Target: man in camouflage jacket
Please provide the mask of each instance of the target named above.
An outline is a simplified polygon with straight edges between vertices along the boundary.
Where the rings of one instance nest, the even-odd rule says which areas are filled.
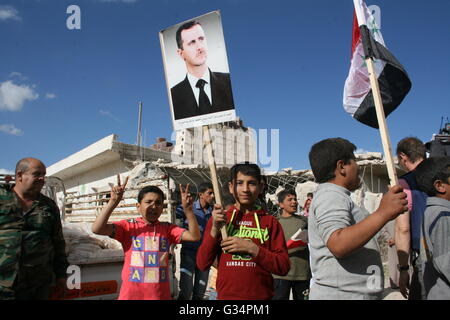
[[[46,172],[46,168],[40,160],[32,158],[26,158],[19,161],[16,166],[16,185],[0,185],[0,299],[47,299],[52,281],[56,279],[57,288],[61,290],[65,288],[65,281],[68,264],[65,252],[65,242],[63,236],[59,210],[54,201],[40,193],[44,185],[44,179]]]

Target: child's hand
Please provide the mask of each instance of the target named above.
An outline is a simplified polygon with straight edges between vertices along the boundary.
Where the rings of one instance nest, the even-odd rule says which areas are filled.
[[[226,215],[221,205],[217,204],[215,204],[212,213],[212,219],[213,219],[212,223],[211,236],[216,237],[219,233],[221,229],[226,223]]]
[[[110,199],[109,201],[115,205],[116,206],[119,204],[123,197],[124,192],[128,181],[129,177],[126,177],[126,179],[123,185],[121,185],[120,176],[118,173],[117,177],[118,185],[111,188]]]
[[[192,209],[193,201],[192,197],[189,192],[189,184],[187,184],[185,189],[183,191],[183,188],[181,184],[179,185],[180,189],[181,196],[182,202],[182,206],[185,212],[189,210],[190,212]]]
[[[252,241],[249,239],[244,239],[237,237],[229,237],[225,240],[222,240],[221,245],[225,252],[228,253],[244,253],[252,255],[254,257],[256,257],[259,251],[259,247]]]
[[[397,216],[407,211],[408,211],[408,206],[407,197],[406,193],[403,192],[403,188],[399,185],[394,185],[396,186],[391,187],[387,193],[382,197],[379,207],[377,211],[385,217],[388,221],[397,218]]]

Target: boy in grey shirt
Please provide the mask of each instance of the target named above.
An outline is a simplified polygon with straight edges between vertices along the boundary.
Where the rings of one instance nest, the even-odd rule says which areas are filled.
[[[378,245],[374,237],[388,221],[392,220],[407,210],[407,204],[406,195],[400,186],[394,186],[383,196],[379,208],[370,215],[364,210],[356,206],[350,197],[350,192],[358,189],[360,184],[359,171],[354,154],[356,146],[347,140],[340,138],[331,138],[319,142],[312,146],[309,156],[310,164],[316,180],[320,184],[315,194],[309,213],[309,240],[313,283],[310,289],[310,300],[331,299],[381,299],[381,295],[384,285],[383,269]]]
[[[428,195],[427,204],[422,225],[421,244],[420,252],[423,265],[422,265],[425,293],[428,300],[450,300],[450,190],[450,157],[443,157],[429,158],[423,161],[416,169],[416,179],[419,188]]]

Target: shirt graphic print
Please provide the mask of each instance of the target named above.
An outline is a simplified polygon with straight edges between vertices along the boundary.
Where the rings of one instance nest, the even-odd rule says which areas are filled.
[[[151,236],[140,236],[132,238],[131,256],[129,270],[129,282],[146,283],[155,283],[168,281],[168,259],[169,243],[167,237]]]

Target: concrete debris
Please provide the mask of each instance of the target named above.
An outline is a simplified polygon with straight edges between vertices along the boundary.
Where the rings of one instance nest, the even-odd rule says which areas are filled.
[[[303,178],[305,181],[308,180],[314,180],[314,176],[312,172],[313,171],[309,169],[307,170],[294,170],[291,168],[285,168],[280,171],[276,172],[264,172],[264,174],[268,177],[287,177],[285,176],[299,177]]]
[[[364,160],[357,160],[357,164],[360,166],[369,165],[378,165],[385,166],[385,161],[380,159],[372,159],[368,160],[366,159]]]
[[[168,163],[164,162],[154,162],[152,163],[158,167],[171,168],[180,169],[178,170],[193,169],[197,169],[210,168],[206,166],[201,164],[181,164],[177,162]]]
[[[359,154],[355,154],[357,160],[383,160],[382,153],[378,152],[366,152],[368,153]]]
[[[134,188],[141,184],[150,180],[162,180],[167,178],[163,172],[156,167],[150,162],[141,162],[132,169],[129,174],[129,181],[128,183],[130,187]]]

